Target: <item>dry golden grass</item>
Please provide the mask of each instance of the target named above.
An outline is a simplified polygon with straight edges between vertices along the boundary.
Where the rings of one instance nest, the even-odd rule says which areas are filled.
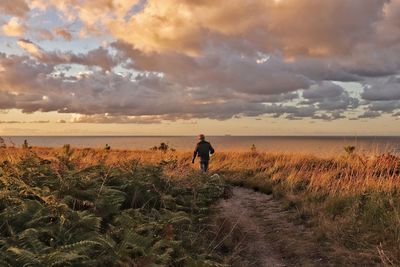
[[[262,187],[262,181],[275,182],[284,181],[289,185],[294,187],[299,186],[305,187],[310,191],[323,191],[333,195],[340,194],[370,192],[384,192],[391,193],[400,189],[400,158],[388,154],[384,155],[348,155],[344,154],[329,158],[320,158],[310,155],[275,153],[228,152],[221,152],[212,157],[210,164],[210,172],[226,174],[226,179],[234,181],[257,180],[258,186]],[[72,161],[82,167],[89,166],[101,162],[110,165],[117,165],[134,160],[144,164],[163,164],[170,173],[176,176],[182,176],[198,168],[197,164],[191,164],[192,152],[174,152],[122,150],[87,149],[72,149],[71,156]],[[27,153],[35,153],[42,158],[50,160],[55,159],[64,153],[64,148],[33,148],[29,150],[17,148],[2,148],[0,152],[0,161],[6,160],[16,163]]]
[[[210,164],[210,173],[219,173],[230,183],[252,188],[267,193],[271,193],[287,202],[288,209],[295,208],[298,212],[300,221],[316,231],[316,242],[330,242],[339,255],[347,253],[349,258],[353,257],[352,262],[359,262],[366,266],[373,266],[382,263],[387,266],[395,266],[400,264],[400,158],[389,154],[361,155],[347,153],[328,158],[321,158],[311,155],[275,153],[240,152],[222,152],[212,157]],[[108,165],[121,165],[129,161],[136,161],[143,164],[161,164],[166,174],[182,178],[196,172],[198,165],[191,163],[192,152],[137,151],[93,149],[39,148],[26,149],[12,148],[2,148],[0,152],[0,163],[7,160],[15,164],[28,153],[35,153],[41,158],[51,160],[66,156],[74,165],[82,168],[100,163]]]

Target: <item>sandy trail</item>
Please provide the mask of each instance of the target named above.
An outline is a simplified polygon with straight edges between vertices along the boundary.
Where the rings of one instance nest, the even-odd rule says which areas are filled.
[[[227,238],[224,243],[231,242],[228,246],[235,246],[236,255],[232,260],[232,266],[249,266],[265,267],[298,266],[337,266],[336,264],[332,265],[328,260],[321,256],[320,250],[313,237],[313,233],[302,225],[295,223],[296,211],[285,211],[283,202],[273,199],[272,195],[268,195],[244,188],[234,187],[230,198],[222,200],[217,204],[218,216],[219,221],[227,222],[232,232],[229,233],[233,236],[236,235],[236,240],[232,241],[232,237]]]

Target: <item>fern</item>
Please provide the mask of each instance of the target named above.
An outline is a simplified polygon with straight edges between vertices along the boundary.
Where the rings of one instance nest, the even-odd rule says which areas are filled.
[[[40,264],[40,260],[38,259],[36,255],[28,250],[15,247],[11,247],[6,250],[16,255],[16,259],[18,263],[22,264],[25,266],[39,265]]]
[[[64,245],[59,247],[58,249],[66,251],[65,250],[76,252],[83,251],[84,251],[91,247],[92,246],[101,245],[101,243],[96,241],[90,240],[81,240],[83,241],[74,242],[76,243]]]
[[[43,257],[43,260],[44,266],[62,266],[71,265],[80,261],[88,259],[88,256],[84,255],[77,254],[72,252],[64,252],[56,251]]]
[[[207,247],[197,233],[206,226],[201,223],[207,214],[207,206],[222,195],[223,185],[219,179],[208,182],[198,177],[190,178],[189,187],[176,183],[165,177],[160,166],[142,166],[136,160],[118,167],[106,166],[102,160],[97,164],[81,169],[76,163],[80,154],[66,146],[56,161],[50,162],[37,156],[33,150],[26,150],[24,155],[14,163],[9,163],[0,166],[0,266],[144,266],[190,266],[189,262],[202,263],[219,259],[214,255],[203,258],[197,255],[206,255]]]

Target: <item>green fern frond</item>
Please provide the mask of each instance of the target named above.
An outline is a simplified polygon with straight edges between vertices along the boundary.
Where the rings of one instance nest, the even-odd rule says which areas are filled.
[[[25,249],[23,249],[15,247],[11,247],[6,250],[16,255],[17,256],[16,260],[20,263],[25,265],[23,266],[27,266],[39,264],[41,263],[37,256],[33,253]]]
[[[69,244],[58,247],[58,249],[66,251],[73,251],[71,252],[84,251],[90,249],[90,247],[98,245],[101,245],[101,243],[96,241],[90,240],[81,240],[83,241],[79,241],[72,244]]]
[[[80,261],[88,259],[88,256],[84,255],[82,255],[70,252],[67,253],[65,252],[56,251],[43,257],[45,259],[43,259],[45,266],[64,266],[71,265],[74,263],[80,262]]]

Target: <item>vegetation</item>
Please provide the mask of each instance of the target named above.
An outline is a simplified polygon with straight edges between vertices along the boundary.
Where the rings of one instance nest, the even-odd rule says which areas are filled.
[[[0,148],[6,148],[7,147],[5,142],[3,138],[1,136],[0,139]]]
[[[101,262],[130,266],[145,266],[150,262],[162,265],[187,266],[191,263],[216,264],[225,261],[214,251],[210,251],[209,241],[214,239],[203,222],[207,216],[207,207],[222,195],[224,184],[219,179],[202,182],[198,173],[193,170],[190,152],[166,151],[141,151],[90,149],[64,149],[36,148],[25,150],[14,148],[2,149],[0,175],[2,189],[1,198],[1,259],[12,265],[17,261],[22,264],[31,259],[44,265],[56,258],[89,263],[91,259]],[[400,159],[393,155],[358,155],[355,151],[334,157],[320,158],[310,155],[267,153],[253,151],[237,153],[229,152],[215,154],[210,163],[211,173],[217,173],[231,184],[248,187],[274,196],[287,203],[287,209],[294,209],[298,214],[298,222],[310,228],[315,234],[315,242],[319,242],[340,253],[348,255],[349,260],[364,266],[382,265],[391,266],[400,266]],[[79,242],[89,242],[79,248]],[[27,235],[35,240],[28,242]],[[77,251],[72,247],[77,243]]]
[[[41,150],[4,149],[0,166],[0,266],[7,266],[219,266],[223,259],[213,250],[212,235],[206,224],[209,205],[219,198],[224,192],[224,185],[218,177],[206,180],[195,172],[183,182],[164,175],[160,165],[144,165],[135,160],[129,160],[118,163],[106,164],[106,158],[102,155],[102,160],[88,162],[84,160],[89,150],[75,150],[66,144],[60,151],[51,151],[51,157],[44,157]]]
[[[169,151],[173,152],[177,151],[175,149],[170,147],[167,143],[162,142],[159,146],[155,146],[150,149],[153,151],[160,151],[165,153]]]
[[[345,152],[349,155],[352,155],[355,151],[356,147],[354,146],[345,146],[344,148]]]
[[[350,157],[346,155],[323,159],[312,156],[302,155],[253,153],[231,153],[215,157],[212,166],[218,165],[221,172],[232,184],[248,187],[269,194],[286,202],[287,209],[293,209],[298,215],[296,220],[307,227],[315,233],[315,241],[341,255],[345,255],[349,266],[357,265],[362,266],[400,266],[400,158],[390,154],[378,155],[360,155],[354,154]]]

